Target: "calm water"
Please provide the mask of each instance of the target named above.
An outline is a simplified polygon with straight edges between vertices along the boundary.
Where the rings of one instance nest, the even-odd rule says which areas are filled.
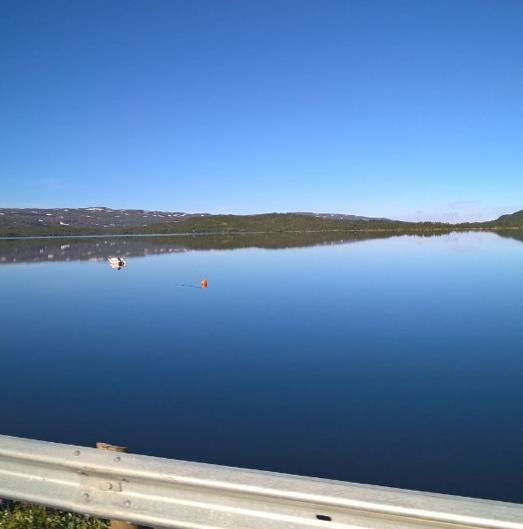
[[[85,445],[102,441],[125,445],[137,453],[439,492],[523,502],[523,243],[487,232],[425,238],[406,236],[298,247],[319,242],[286,236],[281,242],[222,239],[102,239],[75,241],[0,241],[1,331],[1,433]],[[129,253],[127,270],[115,271],[97,256]],[[209,289],[194,288],[204,276],[209,282]],[[286,249],[268,249],[250,246],[289,246]]]

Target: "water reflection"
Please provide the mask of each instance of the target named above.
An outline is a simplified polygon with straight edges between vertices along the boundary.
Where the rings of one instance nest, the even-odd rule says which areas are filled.
[[[133,452],[181,459],[509,501],[523,502],[521,446],[523,442],[522,376],[523,251],[518,232],[474,233],[419,237],[402,234],[291,234],[225,237],[108,238],[0,241],[0,257],[21,262],[47,262],[39,266],[15,265],[0,267],[2,322],[0,339],[2,434],[93,446],[101,440],[130,447]],[[110,269],[107,257],[120,257],[129,262],[129,269],[119,274]],[[84,260],[69,264],[73,259],[101,259],[98,266]],[[234,248],[250,248],[233,251],[191,251]],[[270,251],[251,248],[302,248]],[[151,255],[148,259],[132,259],[132,255]]]
[[[449,234],[440,232],[434,233],[364,232],[342,233],[336,232],[324,233],[285,233],[206,236],[198,235],[191,236],[119,237],[85,237],[76,239],[70,238],[8,239],[0,240],[0,264],[92,260],[97,261],[108,260],[112,268],[121,269],[126,266],[125,258],[152,255],[179,253],[195,250],[216,250],[250,248],[279,249],[329,245],[348,244],[368,240],[414,235],[418,237],[438,237]],[[505,232],[496,232],[500,236],[515,239],[523,242],[523,232],[513,230]]]

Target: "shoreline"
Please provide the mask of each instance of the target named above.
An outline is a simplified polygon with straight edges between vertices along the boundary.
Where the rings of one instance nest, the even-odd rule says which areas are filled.
[[[395,233],[407,235],[412,235],[437,232],[442,233],[465,232],[490,232],[523,230],[521,226],[503,227],[496,226],[488,227],[469,227],[449,226],[448,228],[444,227],[422,228],[373,228],[326,230],[292,230],[270,231],[231,231],[195,232],[153,233],[124,233],[120,234],[116,233],[98,234],[30,235],[19,236],[13,235],[0,236],[0,240],[31,240],[52,239],[129,238],[162,237],[228,236],[255,235],[305,234],[360,233]]]

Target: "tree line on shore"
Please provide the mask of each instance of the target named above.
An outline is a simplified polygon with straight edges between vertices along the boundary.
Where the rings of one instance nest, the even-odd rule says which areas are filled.
[[[18,226],[9,223],[9,219],[3,219],[0,223],[0,236],[7,237],[78,235],[108,235],[115,234],[130,235],[198,233],[217,234],[248,233],[321,232],[384,231],[397,231],[414,233],[421,232],[447,232],[459,230],[486,230],[523,228],[523,211],[509,215],[505,215],[494,221],[484,222],[454,224],[439,222],[408,222],[383,219],[371,219],[367,220],[332,218],[302,214],[276,213],[255,215],[208,215],[200,217],[192,217],[176,222],[152,223],[141,226],[117,227],[80,227],[71,225],[63,226]]]

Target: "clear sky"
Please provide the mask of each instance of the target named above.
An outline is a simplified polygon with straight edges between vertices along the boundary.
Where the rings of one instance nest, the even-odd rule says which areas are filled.
[[[477,220],[523,208],[523,0],[84,0],[1,0],[0,5],[0,206],[96,206],[239,213],[275,211],[312,211],[348,213],[411,219]]]

